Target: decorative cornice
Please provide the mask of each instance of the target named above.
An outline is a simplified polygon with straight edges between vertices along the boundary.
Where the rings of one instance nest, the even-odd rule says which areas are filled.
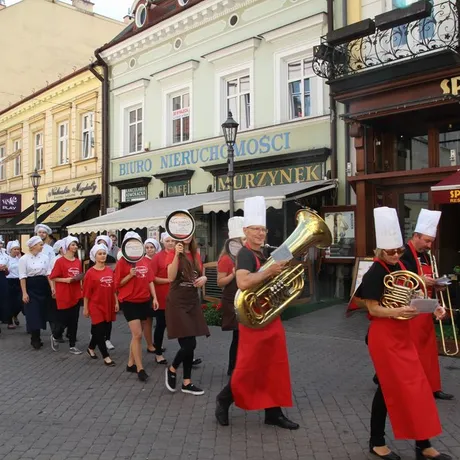
[[[195,71],[199,65],[199,61],[194,60],[190,60],[175,66],[169,68],[157,73],[150,75],[158,81],[161,81],[167,78],[169,78],[175,75],[189,71]]]
[[[202,57],[208,61],[208,62],[213,63],[218,60],[249,50],[254,50],[258,48],[261,42],[261,38],[254,37],[249,39],[248,39],[226,47],[216,51],[207,54]]]
[[[165,183],[182,180],[189,180],[193,175],[195,171],[196,170],[192,170],[187,169],[165,173],[155,174],[154,177],[161,180]]]
[[[118,96],[125,93],[137,90],[138,89],[144,89],[147,87],[150,82],[150,80],[143,78],[140,79],[125,85],[116,88],[112,90],[113,95]]]
[[[116,187],[120,190],[131,188],[146,186],[151,182],[152,178],[152,176],[148,176],[144,177],[139,177],[131,179],[128,179],[110,182],[109,185],[112,186]]]

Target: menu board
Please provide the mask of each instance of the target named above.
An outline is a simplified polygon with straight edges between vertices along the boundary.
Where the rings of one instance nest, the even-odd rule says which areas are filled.
[[[373,263],[373,258],[367,257],[366,258],[358,257],[356,259],[354,268],[351,288],[350,297],[352,297],[360,285],[362,281],[363,276],[369,269]]]

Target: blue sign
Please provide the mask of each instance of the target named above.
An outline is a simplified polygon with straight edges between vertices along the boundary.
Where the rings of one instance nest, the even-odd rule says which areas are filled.
[[[193,148],[179,152],[165,154],[160,157],[160,169],[178,168],[195,164],[204,164],[215,161],[227,159],[227,148],[226,144],[216,144],[212,146]],[[268,135],[264,135],[259,137],[240,140],[234,147],[236,157],[254,156],[267,154],[275,152],[282,152],[290,149],[290,132],[284,132],[272,136]],[[121,176],[151,172],[153,165],[150,159],[122,162],[119,166],[119,175]]]

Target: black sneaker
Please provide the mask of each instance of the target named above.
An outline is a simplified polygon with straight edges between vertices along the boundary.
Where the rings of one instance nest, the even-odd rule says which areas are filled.
[[[170,392],[176,392],[176,374],[172,372],[171,372],[169,368],[165,369],[165,384],[167,388]]]
[[[137,373],[137,368],[135,364],[131,365],[133,366],[128,366],[127,364],[126,369],[126,371],[130,373]]]
[[[181,391],[184,393],[195,395],[203,395],[205,391],[195,386],[195,385],[191,383],[187,385],[182,385]]]
[[[138,379],[142,382],[143,382],[147,381],[148,377],[149,377],[147,373],[146,373],[144,369],[142,369],[137,373]]]

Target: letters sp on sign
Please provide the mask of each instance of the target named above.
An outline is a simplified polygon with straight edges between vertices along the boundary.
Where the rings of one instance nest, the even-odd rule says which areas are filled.
[[[451,190],[450,193],[450,203],[460,203],[460,190]]]
[[[460,84],[460,77],[454,77],[449,79],[445,79],[441,81],[440,86],[443,92],[443,94],[451,94],[455,96],[459,94]]]

